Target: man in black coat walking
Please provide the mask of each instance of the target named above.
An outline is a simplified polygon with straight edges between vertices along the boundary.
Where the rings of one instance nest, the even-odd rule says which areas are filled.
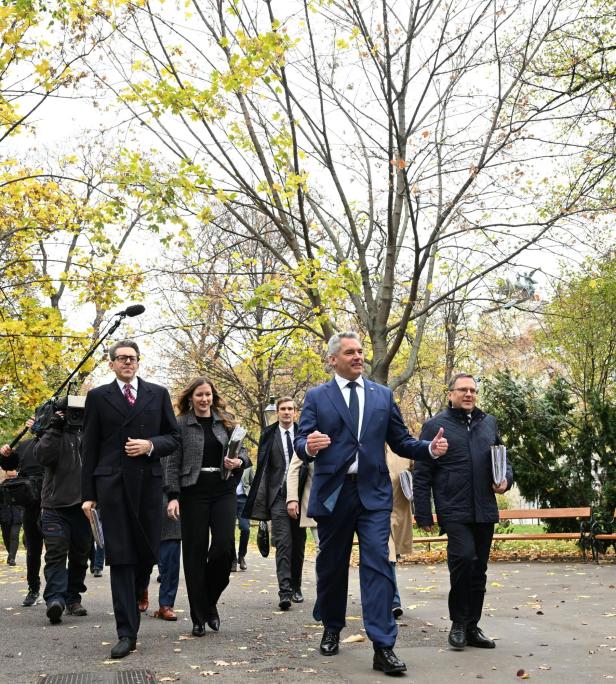
[[[300,526],[299,518],[291,518],[288,513],[286,499],[287,495],[286,482],[289,465],[294,453],[293,440],[298,428],[294,421],[296,412],[295,401],[290,397],[281,397],[276,402],[278,421],[264,429],[260,438],[257,456],[257,469],[243,513],[243,517],[258,520],[272,520],[272,541],[276,548],[276,568],[279,587],[279,606],[281,610],[288,610],[293,602],[300,603],[304,600],[301,591],[302,576],[306,535],[306,530]]]
[[[111,649],[111,658],[122,658],[135,648],[140,619],[138,601],[145,591],[153,565],[157,562],[161,532],[162,472],[159,459],[171,453],[179,446],[177,424],[167,389],[138,378],[139,348],[133,340],[123,340],[114,344],[109,350],[110,366],[116,377],[111,383],[90,391],[86,399],[84,426],[82,484],[83,511],[90,518],[92,508],[100,505],[107,563],[110,567],[112,598],[119,642]]]
[[[467,645],[482,648],[494,648],[494,641],[486,637],[478,625],[481,616],[486,587],[486,571],[495,524],[500,519],[495,495],[503,493],[511,487],[513,480],[511,466],[507,464],[507,478],[496,484],[492,482],[491,446],[500,443],[495,418],[476,408],[477,386],[473,376],[460,372],[452,378],[449,384],[449,407],[425,423],[419,439],[431,440],[442,427],[448,436],[449,448],[448,453],[437,460],[415,463],[413,479],[416,524],[426,531],[433,531],[431,500],[432,494],[439,525],[448,535],[447,553],[450,576],[449,610],[452,623],[448,642],[455,650],[461,650]]]

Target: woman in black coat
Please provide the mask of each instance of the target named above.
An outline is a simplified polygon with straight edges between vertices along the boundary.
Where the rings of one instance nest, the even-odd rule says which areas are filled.
[[[244,468],[251,464],[244,448],[235,458],[224,457],[230,434],[237,424],[212,382],[203,376],[192,381],[180,394],[176,402],[182,446],[169,457],[167,464],[167,479],[165,488],[169,501],[167,510],[170,517],[176,519],[180,514],[184,570],[193,628],[193,636],[204,636],[206,622],[213,631],[218,631],[220,622],[217,605],[220,596],[228,584],[234,555],[234,543],[237,484]],[[232,476],[223,480],[224,470],[231,471]]]

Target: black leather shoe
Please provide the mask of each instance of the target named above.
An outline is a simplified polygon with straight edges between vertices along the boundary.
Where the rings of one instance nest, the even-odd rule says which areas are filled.
[[[291,596],[289,595],[284,595],[280,597],[279,606],[279,608],[283,611],[288,611],[291,606]]]
[[[62,615],[64,611],[64,605],[60,601],[56,600],[51,600],[47,605],[46,614],[51,624],[59,624],[61,621]]]
[[[339,632],[325,628],[320,645],[320,653],[325,656],[332,656],[337,654],[339,650]]]
[[[126,636],[120,638],[118,642],[111,650],[110,656],[114,659],[120,659],[125,657],[132,651],[136,651],[136,640]]]
[[[208,625],[213,631],[218,632],[220,627],[220,620],[218,612],[216,606],[210,608],[210,611],[207,620]]]
[[[238,562],[240,570],[244,571],[247,569],[247,565],[245,559],[245,557],[241,556],[239,557],[238,558]]]
[[[205,636],[205,625],[203,624],[193,624],[192,633],[193,636],[197,637],[201,637]]]
[[[87,610],[78,602],[71,604],[67,605],[66,610],[67,614],[80,617],[88,615]]]
[[[457,622],[453,622],[449,634],[448,641],[451,647],[456,650],[462,650],[466,645],[466,632],[464,624]]]
[[[381,671],[385,674],[393,676],[396,675],[401,674],[407,670],[405,663],[399,659],[391,648],[374,648],[373,669]]]
[[[294,603],[302,603],[304,600],[301,590],[297,589],[299,590],[294,591],[291,596],[291,601]]]
[[[468,626],[466,630],[466,642],[468,646],[490,649],[495,648],[495,642],[487,637],[477,625]]]

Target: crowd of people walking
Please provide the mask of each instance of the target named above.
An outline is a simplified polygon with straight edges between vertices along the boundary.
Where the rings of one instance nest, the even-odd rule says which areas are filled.
[[[88,563],[94,578],[103,575],[103,559],[108,567],[118,642],[111,648],[111,658],[123,658],[136,648],[141,613],[149,609],[149,587],[153,566],[158,565],[158,606],[153,616],[173,623],[182,561],[194,637],[222,629],[219,602],[233,572],[246,571],[251,520],[269,524],[275,555],[279,607],[283,612],[304,601],[302,580],[307,529],[312,533],[316,549],[316,598],[312,615],[324,625],[319,651],[325,656],[336,656],[345,624],[349,565],[353,538],[357,536],[360,552],[359,570],[364,627],[374,649],[373,668],[391,676],[407,669],[394,652],[401,602],[394,571],[399,556],[410,551],[411,526],[410,505],[401,488],[398,477],[415,463],[415,497],[418,525],[430,530],[435,518],[449,536],[451,648],[495,646],[479,627],[485,590],[488,555],[498,513],[494,496],[512,486],[511,468],[502,482],[492,483],[489,447],[499,442],[495,419],[476,408],[477,386],[471,374],[457,374],[449,384],[449,408],[427,422],[418,440],[409,434],[391,390],[364,377],[364,354],[358,334],[344,331],[330,338],[327,357],[335,375],[331,381],[307,391],[299,418],[296,399],[285,395],[276,401],[276,421],[264,428],[258,441],[255,473],[245,447],[232,443],[238,421],[211,379],[197,376],[180,391],[173,406],[167,389],[138,377],[140,350],[133,340],[120,340],[109,349],[109,366],[114,381],[90,391],[77,419],[68,406],[58,405],[50,423],[13,451],[7,444],[0,448],[0,464],[9,477],[18,472],[38,486],[39,496],[23,508],[9,502],[0,507],[0,521],[9,564],[14,564],[21,523],[25,530],[28,592],[22,605],[31,606],[39,600],[41,554],[44,541],[45,613],[51,624],[61,623],[63,615],[87,616],[83,601]],[[236,522],[240,531],[236,549]]]

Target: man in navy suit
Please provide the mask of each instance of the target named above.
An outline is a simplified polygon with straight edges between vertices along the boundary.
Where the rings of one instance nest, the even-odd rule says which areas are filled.
[[[360,550],[360,580],[364,626],[374,648],[373,668],[393,676],[406,671],[406,666],[393,652],[398,629],[392,611],[395,583],[388,553],[392,504],[392,486],[385,458],[385,442],[398,455],[416,460],[436,458],[447,452],[447,442],[441,429],[431,442],[415,440],[408,432],[390,389],[363,378],[364,358],[359,336],[352,331],[333,335],[328,344],[329,360],[335,372],[332,381],[307,391],[295,443],[296,454],[305,453],[315,464],[307,515],[317,520],[320,551],[317,560],[317,600],[320,607],[324,629],[320,650],[323,655],[334,655],[338,652],[339,634],[345,623],[349,563],[354,533],[358,535]]]
[[[122,658],[135,649],[140,620],[138,601],[145,591],[153,565],[157,563],[161,532],[162,472],[159,460],[179,447],[179,431],[167,389],[138,378],[139,348],[132,340],[123,340],[114,344],[109,350],[110,366],[116,377],[111,383],[92,390],[87,395],[84,419],[82,481],[82,510],[91,519],[91,508],[100,507],[104,537],[106,561],[109,566],[114,613],[119,641],[111,650],[111,658]]]

